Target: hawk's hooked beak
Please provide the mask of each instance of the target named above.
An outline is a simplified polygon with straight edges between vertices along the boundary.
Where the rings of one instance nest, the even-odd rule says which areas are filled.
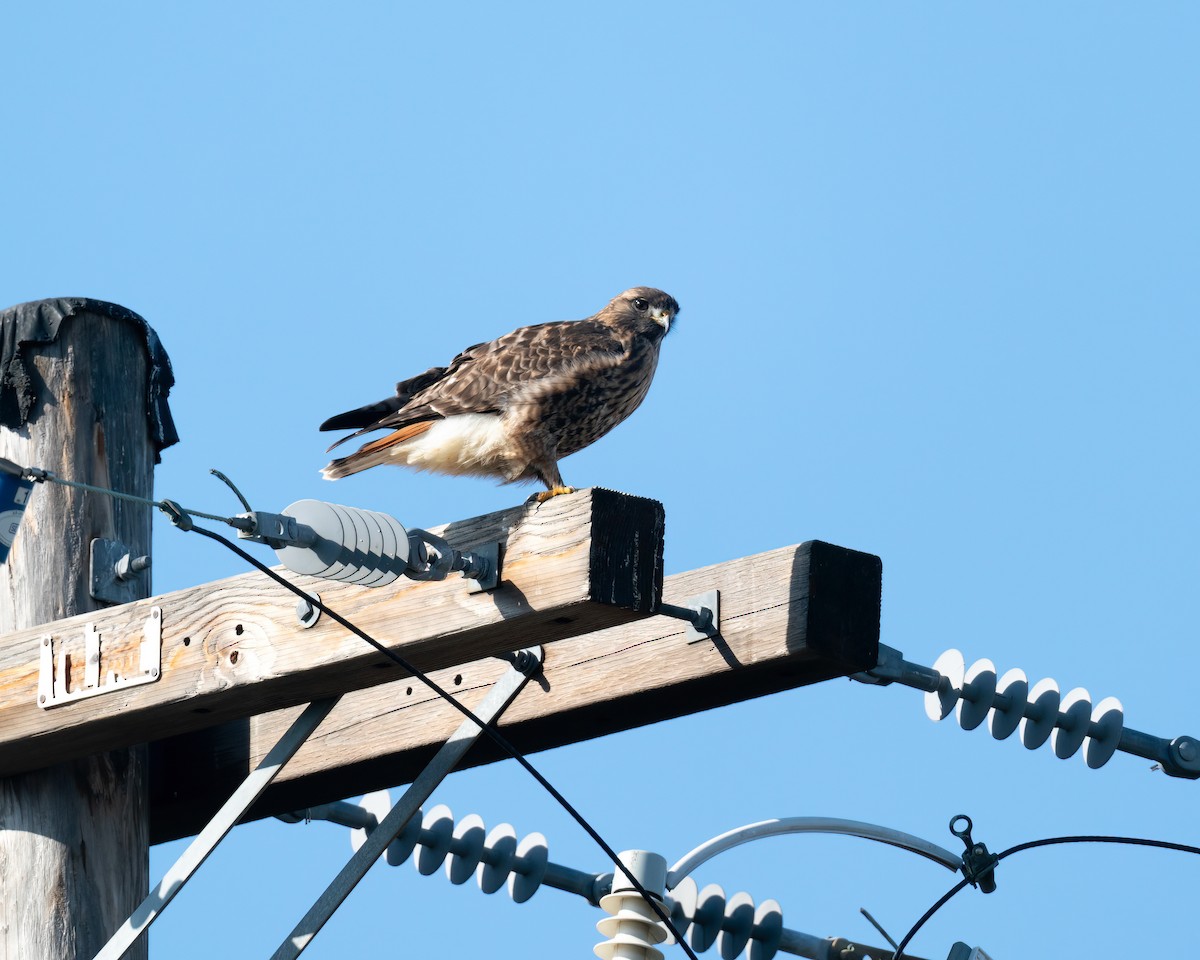
[[[651,318],[663,327],[665,332],[669,331],[672,318],[670,312],[664,309],[655,307],[651,309],[650,314]]]

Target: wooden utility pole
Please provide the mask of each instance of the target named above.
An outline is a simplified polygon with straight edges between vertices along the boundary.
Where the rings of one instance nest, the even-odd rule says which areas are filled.
[[[270,747],[305,702],[345,695],[339,706],[249,815],[268,815],[410,780],[462,719],[329,615],[313,621],[297,610],[295,595],[257,571],[147,599],[148,579],[120,604],[101,611],[88,593],[91,539],[120,539],[134,556],[149,553],[151,508],[46,482],[36,487],[7,565],[0,568],[0,960],[87,960],[134,910],[147,889],[147,844],[197,832]],[[434,528],[455,549],[496,548],[500,581],[490,590],[458,577],[437,581],[400,580],[378,589],[284,572],[285,579],[347,617],[471,707],[507,666],[500,658],[521,646],[544,645],[544,670],[505,714],[500,726],[521,751],[539,750],[868,669],[878,658],[881,564],[875,556],[815,541],[676,575],[663,584],[663,505],[643,498],[593,489]],[[175,440],[164,400],[170,365],[144,321],[120,308],[88,301],[45,301],[0,313],[0,457],[93,485],[151,498],[155,452]],[[686,608],[698,601],[717,614],[716,632],[691,632]],[[502,754],[483,742],[465,762],[488,763]],[[145,939],[125,956],[145,958]],[[142,740],[157,739],[149,764]]]
[[[0,957],[24,960],[86,960],[94,955],[142,898],[148,889],[147,753],[142,745],[82,758],[0,780]],[[0,456],[26,466],[37,466],[71,479],[151,497],[153,465],[162,442],[148,416],[151,376],[170,377],[165,354],[158,365],[149,356],[157,340],[139,317],[109,303],[60,300],[21,305],[0,314]],[[89,557],[92,538],[118,539],[138,554],[150,554],[151,508],[48,483],[35,488],[7,564],[0,567],[0,635],[99,608],[89,593]],[[148,953],[144,942],[125,956],[143,959]],[[148,574],[142,574],[141,595],[149,593]],[[36,647],[26,653],[36,662]]]

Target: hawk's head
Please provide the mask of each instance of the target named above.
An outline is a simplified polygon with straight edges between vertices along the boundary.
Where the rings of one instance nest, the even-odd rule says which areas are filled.
[[[628,289],[613,299],[597,317],[633,325],[639,333],[656,341],[662,338],[669,330],[680,308],[675,299],[663,291],[655,288],[641,286]]]

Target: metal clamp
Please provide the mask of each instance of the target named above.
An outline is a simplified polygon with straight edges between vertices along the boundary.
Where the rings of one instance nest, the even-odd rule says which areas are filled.
[[[949,824],[950,832],[962,840],[966,848],[963,856],[961,869],[966,880],[986,894],[995,892],[997,886],[994,876],[994,868],[999,859],[997,855],[990,853],[984,843],[974,843],[971,834],[973,824],[969,816],[959,814],[952,818]]]
[[[290,546],[309,547],[315,543],[318,534],[310,527],[301,523],[295,518],[286,514],[279,514],[263,511],[252,511],[238,515],[235,519],[246,521],[245,526],[239,526],[237,530],[237,538],[265,544],[275,550]]]
[[[499,581],[499,543],[482,544],[469,551],[460,551],[451,546],[446,540],[420,528],[410,528],[408,532],[409,542],[408,567],[404,574],[411,579],[421,581],[444,580],[453,572],[461,572],[464,578],[475,581],[474,593],[497,588]]]
[[[686,633],[687,643],[693,643],[717,637],[720,632],[720,590],[710,590],[685,599],[683,606],[660,602],[658,610],[660,614],[685,621],[689,624]]]
[[[140,599],[148,592],[143,590],[137,576],[151,567],[150,556],[133,556],[130,550],[121,541],[101,538],[91,540],[90,568],[89,572],[90,582],[89,593],[96,600],[112,604],[124,604]]]

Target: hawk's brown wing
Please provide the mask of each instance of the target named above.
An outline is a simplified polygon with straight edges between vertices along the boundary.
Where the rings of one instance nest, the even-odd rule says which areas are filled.
[[[398,429],[413,423],[469,413],[500,413],[514,396],[533,382],[556,378],[586,378],[590,369],[610,366],[620,361],[625,352],[624,345],[605,324],[590,320],[548,323],[521,328],[490,342],[469,347],[455,358],[442,376],[413,395],[403,407],[382,417],[367,429]]]

